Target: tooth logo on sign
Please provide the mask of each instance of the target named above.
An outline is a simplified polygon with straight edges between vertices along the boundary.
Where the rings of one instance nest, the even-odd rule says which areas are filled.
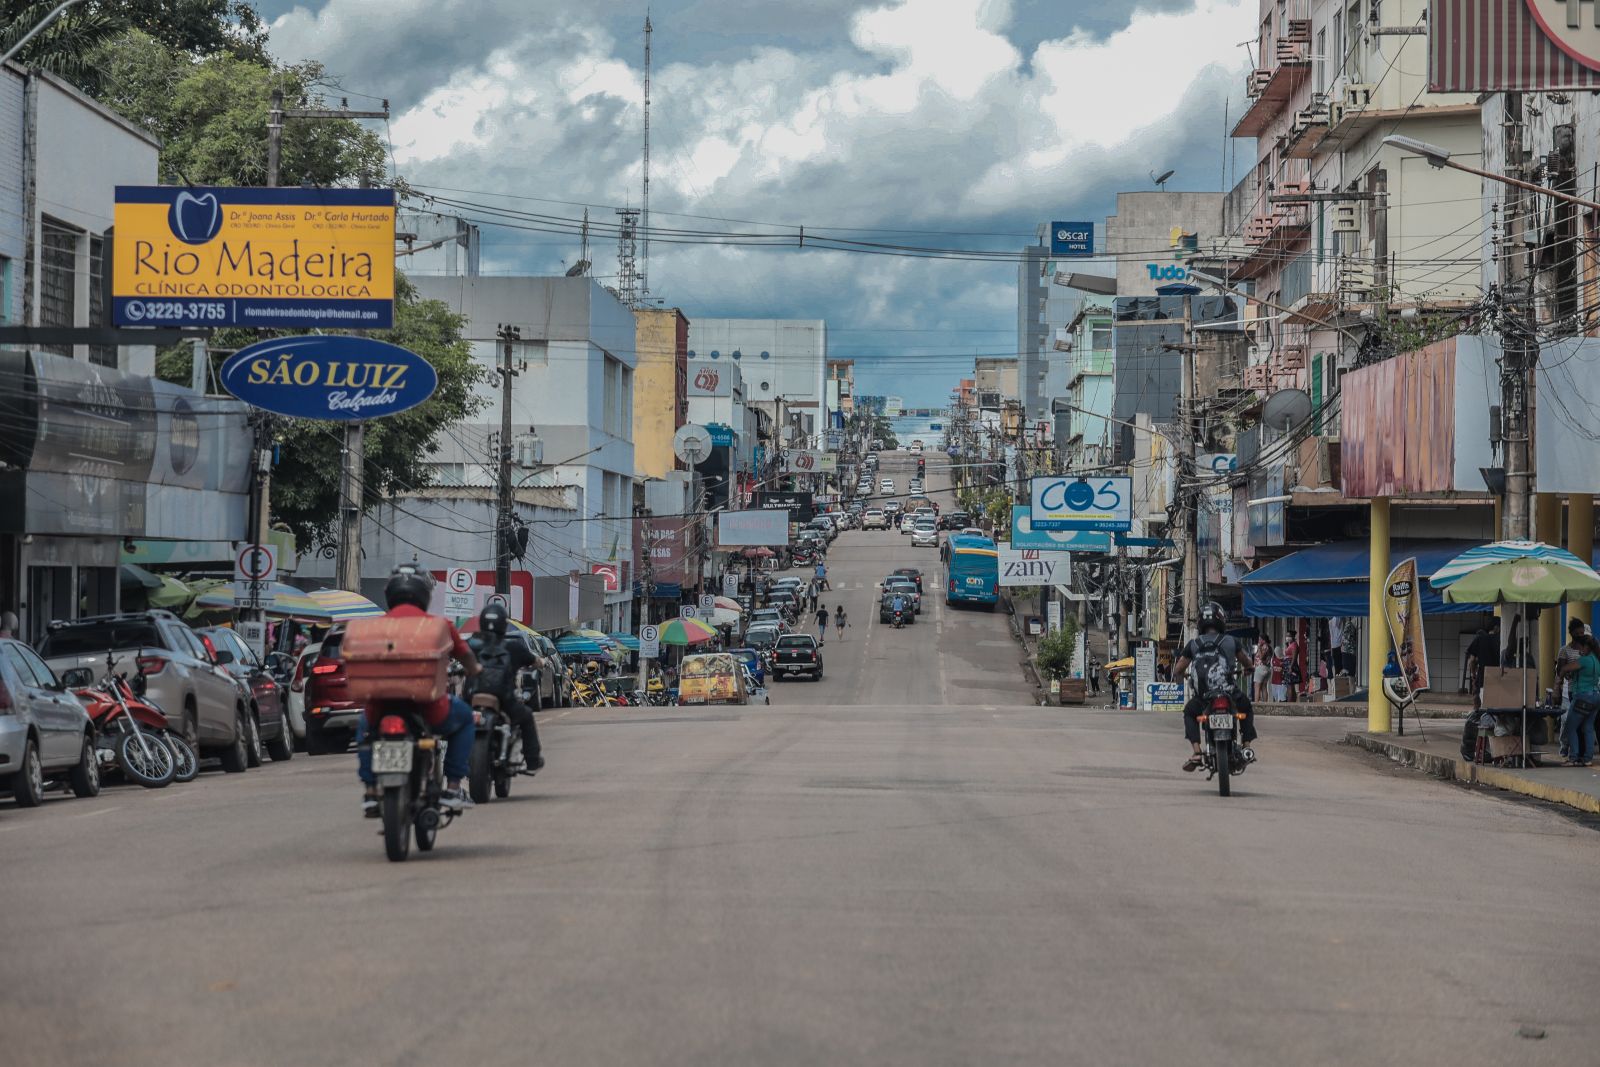
[[[173,235],[187,244],[204,244],[212,240],[220,231],[222,223],[222,212],[215,194],[207,193],[197,196],[187,192],[180,192],[174,199],[169,211],[168,222]]]

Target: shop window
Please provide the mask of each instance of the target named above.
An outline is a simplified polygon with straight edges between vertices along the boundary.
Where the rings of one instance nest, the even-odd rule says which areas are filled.
[[[105,306],[103,286],[105,265],[104,258],[104,240],[98,236],[91,236],[89,241],[90,259],[89,294],[89,325],[96,327],[111,327],[111,322]],[[91,363],[114,368],[118,365],[116,346],[90,345],[88,349],[88,358]]]
[[[117,605],[118,583],[118,567],[78,567],[78,582],[77,615],[81,617],[115,613],[118,609]]]

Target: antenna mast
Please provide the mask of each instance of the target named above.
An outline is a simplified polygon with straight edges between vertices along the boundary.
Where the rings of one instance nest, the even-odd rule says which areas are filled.
[[[643,129],[643,171],[642,214],[643,246],[638,275],[638,289],[641,300],[649,293],[648,268],[650,233],[650,128],[652,41],[653,28],[648,7],[644,27]]]
[[[616,209],[620,220],[618,227],[618,250],[619,272],[617,294],[620,301],[631,309],[642,306],[639,275],[636,254],[636,235],[640,214],[639,209]]]
[[[580,263],[590,264],[589,241],[589,210],[585,206],[581,231],[581,244]],[[586,276],[590,273],[587,265],[581,273]]]

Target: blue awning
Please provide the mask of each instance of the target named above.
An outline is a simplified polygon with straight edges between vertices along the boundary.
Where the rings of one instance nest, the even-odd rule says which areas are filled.
[[[1365,617],[1368,610],[1368,542],[1353,540],[1321,544],[1294,552],[1242,578],[1244,615],[1252,617]],[[1463,552],[1484,543],[1477,540],[1394,540],[1390,547],[1391,565],[1412,557],[1417,558],[1424,614],[1488,612],[1493,605],[1446,604],[1441,593],[1432,589],[1424,578]]]

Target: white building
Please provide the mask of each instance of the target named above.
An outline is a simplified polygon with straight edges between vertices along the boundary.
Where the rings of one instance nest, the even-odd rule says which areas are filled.
[[[693,319],[689,325],[689,375],[692,383],[697,364],[708,362],[721,366],[727,360],[739,365],[749,405],[765,411],[773,420],[797,429],[797,437],[814,439],[828,424],[825,384],[827,356],[826,323],[819,320],[730,319]]]
[[[421,296],[441,300],[467,319],[464,332],[480,365],[492,372],[502,364],[506,344],[497,338],[502,325],[514,327],[521,337],[509,343],[515,375],[511,395],[514,453],[527,486],[565,489],[583,537],[570,546],[592,567],[632,560],[633,376],[636,364],[634,319],[631,311],[591,278],[459,277],[414,277]],[[498,372],[478,390],[489,405],[472,422],[451,428],[434,457],[442,483],[484,487],[494,483],[492,436],[499,433],[502,395]],[[625,625],[632,593],[628,580],[606,597],[607,624]],[[566,574],[567,554],[553,551],[545,558],[532,551],[525,565],[536,575]],[[530,546],[541,550],[546,534],[529,514]]]

